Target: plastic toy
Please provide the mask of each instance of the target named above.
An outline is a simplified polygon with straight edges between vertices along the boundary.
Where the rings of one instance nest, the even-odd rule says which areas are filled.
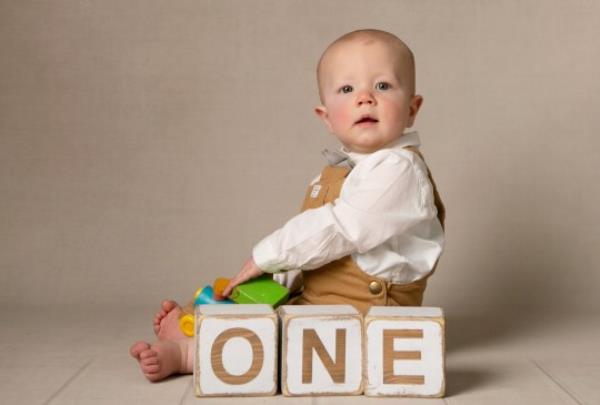
[[[179,325],[181,330],[186,336],[190,337],[194,336],[194,329],[195,321],[194,308],[201,304],[234,304],[234,302],[228,299],[224,299],[216,300],[213,287],[207,284],[207,286],[197,289],[194,295],[194,299],[193,303],[182,308],[182,313],[179,319]]]
[[[180,330],[188,337],[194,336],[195,319],[194,311],[195,307],[201,304],[269,304],[274,308],[286,302],[289,296],[289,290],[272,279],[270,275],[263,275],[263,276],[250,280],[235,287],[230,295],[230,299],[223,299],[222,292],[229,283],[230,280],[225,278],[217,278],[212,286],[208,285],[197,290],[194,295],[193,305],[191,304],[183,308],[183,312],[179,319]]]
[[[213,285],[214,295],[215,299],[219,300],[223,299],[222,294],[224,290],[231,280],[227,278],[218,278],[214,281]]]
[[[230,296],[231,300],[239,304],[269,304],[274,308],[286,302],[289,296],[289,290],[285,287],[273,280],[269,274],[267,274],[245,282],[235,287]]]

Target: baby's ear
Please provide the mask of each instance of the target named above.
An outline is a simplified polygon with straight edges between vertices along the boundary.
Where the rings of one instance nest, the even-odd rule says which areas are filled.
[[[317,105],[314,110],[318,117],[323,121],[327,128],[330,133],[333,133],[331,124],[329,120],[328,115],[327,109],[326,107],[322,105]]]
[[[423,97],[420,95],[417,95],[413,96],[410,102],[409,121],[408,119],[407,126],[408,128],[412,127],[413,124],[416,118],[416,116],[423,102]]]

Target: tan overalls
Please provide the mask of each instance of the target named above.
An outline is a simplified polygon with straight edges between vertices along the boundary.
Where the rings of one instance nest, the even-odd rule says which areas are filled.
[[[436,268],[437,262],[432,272],[425,277],[409,284],[393,284],[388,281],[370,275],[361,270],[349,255],[337,260],[333,261],[317,269],[304,271],[302,275],[304,287],[302,294],[291,299],[288,304],[302,305],[307,304],[350,304],[356,307],[361,313],[365,314],[371,306],[420,306],[422,301],[428,278]],[[346,176],[350,173],[350,168],[334,166],[326,166],[322,172],[318,183],[321,187],[320,192],[315,198],[311,198],[311,192],[314,186],[309,187],[301,211],[322,206],[335,200],[339,195]],[[438,218],[444,228],[445,209],[430,173],[428,172],[429,178],[433,187],[435,203],[438,213]],[[423,159],[418,149],[411,147],[405,147],[415,153]]]

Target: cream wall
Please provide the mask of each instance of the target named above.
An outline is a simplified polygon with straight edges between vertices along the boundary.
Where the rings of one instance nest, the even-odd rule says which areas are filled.
[[[320,149],[336,145],[311,111],[317,100],[314,66],[323,48],[337,36],[358,28],[371,27],[392,31],[411,45],[417,59],[417,90],[426,99],[415,127],[421,134],[425,154],[448,208],[447,249],[426,295],[426,304],[443,306],[449,311],[470,313],[598,308],[600,230],[598,225],[600,126],[600,47],[599,2],[589,1],[126,1],[1,1],[0,8],[0,301],[2,305],[50,304],[143,305],[154,308],[161,297],[190,298],[195,289],[219,275],[233,275],[250,253],[253,244],[297,212],[307,183],[323,166]]]

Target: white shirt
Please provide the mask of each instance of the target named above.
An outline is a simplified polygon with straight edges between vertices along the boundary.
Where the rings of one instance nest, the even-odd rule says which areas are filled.
[[[424,161],[417,155],[403,147],[420,145],[418,132],[408,132],[384,148],[369,154],[351,152],[342,147],[342,151],[348,154],[355,165],[344,181],[339,198],[318,208],[306,210],[290,219],[285,225],[260,241],[253,249],[253,260],[264,272],[279,273],[273,277],[293,291],[301,285],[299,281],[300,270],[311,270],[350,254],[359,268],[371,275],[399,284],[406,284],[422,278],[431,272],[443,250],[444,242],[444,232],[438,219],[432,187]],[[311,184],[317,183],[321,176],[317,176]]]

